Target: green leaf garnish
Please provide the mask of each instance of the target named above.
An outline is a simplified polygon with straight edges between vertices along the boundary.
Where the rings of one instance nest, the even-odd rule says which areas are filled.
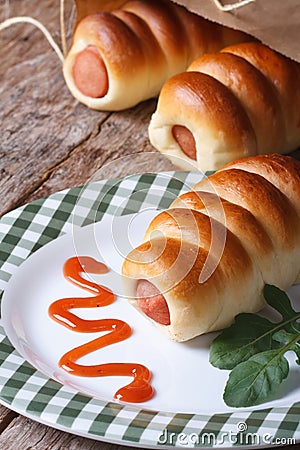
[[[244,313],[237,316],[233,325],[223,331],[213,342],[210,351],[210,364],[221,369],[232,369],[238,364],[248,359],[255,354],[261,351],[268,350],[279,347],[279,343],[272,339],[273,329],[274,324],[268,320],[260,316],[253,314],[248,314]]]
[[[289,371],[289,365],[287,359],[280,353],[275,350],[268,350],[270,351],[261,352],[236,366],[230,373],[224,392],[224,400],[227,405],[236,407],[245,406],[243,407],[252,406],[260,403],[274,394],[281,383],[287,376]]]
[[[282,321],[273,322],[256,314],[244,313],[237,316],[233,325],[226,329],[213,341],[210,351],[210,362],[213,366],[223,369],[231,370],[224,392],[224,401],[228,406],[243,407],[257,405],[269,399],[276,393],[279,386],[288,375],[289,371],[289,364],[284,355],[288,351],[294,351],[297,357],[296,362],[300,365],[300,325],[298,321],[300,317],[300,313],[294,310],[286,293],[274,286],[266,285],[264,289],[264,295],[267,303],[281,315]]]

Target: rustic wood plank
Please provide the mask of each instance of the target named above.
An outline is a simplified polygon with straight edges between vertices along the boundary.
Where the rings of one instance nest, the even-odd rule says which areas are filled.
[[[40,31],[27,24],[19,24],[0,33],[0,58],[1,62],[0,73],[0,133],[1,137],[0,156],[0,213],[5,212],[23,202],[29,194],[42,184],[53,167],[57,166],[67,159],[70,153],[93,134],[97,133],[101,124],[110,114],[92,111],[81,105],[71,96],[65,84],[59,60]],[[26,11],[25,2],[17,1],[10,2],[10,15],[32,14],[38,18],[52,31],[58,28],[58,2],[52,1],[43,2],[32,2]],[[58,32],[53,33],[58,41]]]
[[[37,30],[28,29],[28,25],[18,25],[1,35],[2,46],[0,50],[0,58],[4,60],[4,65],[0,70],[0,75],[3,82],[0,88],[0,132],[1,136],[0,155],[0,215],[26,202],[62,189],[85,183],[99,168],[109,161],[118,159],[126,155],[142,152],[155,152],[148,139],[148,124],[156,104],[155,99],[145,102],[130,110],[112,113],[93,111],[78,103],[70,94],[65,84],[61,71],[61,65],[45,40],[37,36]],[[49,30],[53,29],[55,23],[58,27],[57,6],[48,1],[45,10],[51,11],[50,18],[44,19],[44,9],[37,8],[35,16],[49,21]],[[153,170],[163,167],[153,164]],[[19,49],[24,50],[23,59]],[[166,167],[172,166],[165,160]]]
[[[121,450],[125,447],[114,444],[105,443],[67,433],[33,421],[25,417],[19,416],[12,421],[8,427],[4,430],[0,436],[0,448],[4,450],[22,450],[26,449],[35,450],[116,450]],[[134,450],[134,447],[126,447],[129,450]]]
[[[2,405],[0,405],[0,435],[4,429],[12,422],[14,418],[18,416],[18,414],[13,411],[8,409]]]
[[[148,126],[151,115],[155,108],[156,100],[145,102],[130,110],[112,114],[90,110],[76,101],[68,91],[62,75],[60,62],[41,33],[28,25],[18,25],[0,34],[0,56],[1,60],[0,75],[2,82],[0,86],[0,133],[1,137],[0,150],[0,215],[28,201],[61,189],[85,183],[95,172],[106,163],[126,155],[144,151],[154,151],[148,139]],[[15,1],[7,2],[9,6],[2,15],[32,14],[46,25],[59,43],[59,17],[58,2],[51,0],[42,3],[33,1],[29,10],[27,2]],[[67,4],[67,17],[72,16],[71,12],[73,4],[71,0]]]
[[[3,77],[3,83],[0,89],[0,133],[1,137],[0,158],[1,163],[0,170],[1,175],[0,186],[0,211],[4,212],[18,205],[22,201],[47,178],[49,170],[65,161],[75,148],[90,138],[93,134],[97,133],[101,124],[109,114],[91,111],[76,102],[71,96],[65,85],[61,72],[61,68],[53,54],[49,51],[38,57],[38,70],[36,57],[12,67],[7,70]],[[18,79],[15,79],[15,72]]]
[[[154,102],[150,101],[135,108],[129,112],[114,114],[103,123],[98,133],[93,133],[87,141],[83,142],[70,153],[68,158],[50,170],[48,176],[38,189],[27,197],[27,202],[47,195],[53,192],[68,187],[85,184],[91,179],[95,180],[125,176],[144,171],[174,170],[174,166],[164,157],[152,148],[148,138],[148,121],[154,107]]]

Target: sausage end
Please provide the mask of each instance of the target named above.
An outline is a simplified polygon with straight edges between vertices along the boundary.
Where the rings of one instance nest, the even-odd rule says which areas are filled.
[[[186,127],[181,125],[174,125],[172,128],[172,134],[174,138],[180,147],[181,149],[190,159],[195,160],[197,159],[196,150],[196,145],[194,137],[190,130]]]
[[[139,280],[137,287],[136,294],[138,299],[138,303],[141,310],[150,318],[156,322],[163,325],[170,325],[170,315],[168,306],[166,301],[163,295],[159,291],[153,284],[146,280]]]
[[[73,66],[72,74],[73,76],[74,82],[79,91],[84,95],[93,98],[102,98],[108,93],[108,76],[105,64],[97,48],[93,46],[88,46],[76,56]]]

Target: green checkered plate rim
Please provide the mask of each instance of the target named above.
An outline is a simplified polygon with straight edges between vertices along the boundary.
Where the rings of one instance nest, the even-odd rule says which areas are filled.
[[[271,444],[288,444],[300,441],[300,402],[284,407],[261,408],[211,414],[180,413],[180,411],[162,412],[116,402],[107,402],[83,395],[49,378],[31,366],[13,347],[0,323],[0,403],[15,411],[38,422],[75,434],[99,440],[138,447],[155,448],[159,446],[167,447],[242,447],[255,445],[262,447]],[[136,213],[147,204],[159,210],[167,208],[174,197],[190,189],[193,184],[199,180],[199,174],[187,172],[167,172],[136,175],[125,178],[95,182],[83,187],[77,187],[58,192],[47,197],[25,205],[6,214],[0,220],[0,291],[2,295],[11,277],[22,263],[33,253],[58,237],[71,232],[74,224],[81,227],[99,221],[106,215],[124,215]]]

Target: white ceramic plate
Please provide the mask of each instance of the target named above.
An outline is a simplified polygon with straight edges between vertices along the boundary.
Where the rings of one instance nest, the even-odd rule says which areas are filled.
[[[212,446],[218,446],[224,439],[225,446],[246,444],[241,440],[246,431],[253,434],[254,444],[261,446],[269,444],[263,437],[268,432],[273,439],[284,434],[284,439],[299,439],[299,425],[284,427],[299,410],[300,386],[298,381],[300,368],[290,359],[290,375],[275,399],[259,407],[240,410],[226,407],[221,396],[229,373],[212,367],[208,360],[210,343],[216,334],[205,335],[186,343],[171,342],[151,323],[132,308],[123,297],[120,272],[124,255],[133,247],[139,244],[151,217],[156,214],[165,196],[167,204],[170,198],[193,184],[193,175],[187,183],[186,174],[157,174],[153,178],[131,177],[117,182],[118,189],[112,193],[112,182],[100,182],[84,189],[65,191],[11,213],[2,219],[2,228],[12,222],[4,234],[0,247],[6,251],[7,241],[13,247],[12,256],[23,260],[22,264],[11,267],[13,275],[8,281],[3,279],[9,268],[9,256],[1,267],[4,292],[2,300],[2,324],[5,330],[3,342],[9,340],[13,345],[6,353],[0,374],[2,378],[2,402],[24,414],[51,425],[82,435],[125,444],[152,447],[163,443],[168,446],[206,444],[202,433],[212,433]],[[120,377],[86,378],[73,376],[58,367],[58,360],[65,352],[100,335],[93,333],[76,333],[61,326],[48,316],[48,306],[59,298],[76,296],[85,297],[89,295],[63,278],[62,268],[65,261],[74,255],[95,257],[110,266],[109,274],[92,276],[94,280],[112,289],[117,295],[117,299],[112,305],[91,310],[80,310],[80,317],[92,319],[113,317],[126,321],[133,328],[133,334],[129,339],[87,355],[81,363],[89,365],[105,362],[137,362],[146,365],[152,371],[155,396],[144,404],[124,405],[114,399],[114,392],[131,380]],[[110,193],[109,206],[115,204],[120,214],[116,215],[106,210],[101,212],[101,221],[96,217],[101,208],[95,201],[101,191],[101,202]],[[300,289],[294,286],[290,293],[296,308],[300,309]],[[44,406],[39,394],[50,382],[53,393],[45,395]],[[48,239],[44,245],[41,241],[52,228],[58,231],[57,237]],[[146,179],[150,194],[137,201],[137,193],[145,190]],[[8,372],[3,376],[3,364],[10,367],[12,382],[8,382]],[[179,181],[177,188],[170,193],[171,179]],[[76,409],[75,419],[65,415],[68,409]],[[89,211],[93,211],[93,220],[85,226]],[[31,411],[35,403],[41,405],[38,414]],[[49,396],[55,404],[52,414],[49,410]],[[107,424],[107,408],[114,411]],[[63,219],[67,204],[73,206]],[[63,407],[58,411],[56,402],[59,398]],[[32,253],[32,247],[38,243],[40,248]],[[31,384],[31,394],[28,399],[28,383]],[[34,215],[29,219],[31,209],[36,209]],[[29,241],[33,244],[25,256]],[[136,417],[144,417],[142,426]],[[6,392],[13,385],[14,394]],[[102,427],[94,427],[98,421],[102,422]],[[134,203],[136,212],[129,214]],[[66,234],[58,236],[65,226]],[[240,442],[234,442],[234,436],[239,436]],[[22,234],[21,238],[13,239],[18,234]],[[165,431],[169,433],[165,443]],[[20,376],[22,384],[17,387]],[[103,422],[108,426],[103,431]],[[78,224],[79,216],[83,220]],[[22,228],[22,233],[15,231]]]

